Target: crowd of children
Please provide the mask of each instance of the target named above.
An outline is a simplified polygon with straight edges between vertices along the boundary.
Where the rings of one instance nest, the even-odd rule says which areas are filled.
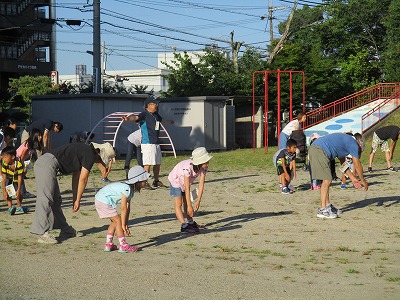
[[[11,120],[4,124],[0,131],[1,176],[3,197],[7,203],[7,210],[10,215],[29,212],[28,208],[22,205],[24,195],[30,195],[25,189],[24,178],[32,161],[36,160],[34,169],[38,196],[36,202],[31,232],[39,236],[38,243],[54,244],[59,242],[49,231],[55,229],[61,229],[60,238],[76,237],[80,233],[67,223],[61,208],[61,197],[56,174],[72,174],[73,211],[78,211],[90,171],[94,163],[98,164],[105,182],[116,154],[110,143],[100,144],[79,140],[52,150],[49,135],[50,131],[60,132],[63,127],[61,123],[48,120],[41,120],[36,122],[40,128],[30,126],[23,131],[22,143],[17,147],[14,142],[16,134],[16,123]],[[347,188],[346,180],[351,179],[354,188],[360,189],[362,185],[366,191],[369,184],[364,180],[360,157],[364,147],[361,133],[352,134],[336,133],[324,136],[314,133],[309,140],[308,163],[311,190],[320,190],[321,204],[317,212],[317,217],[332,219],[338,217],[339,210],[329,201],[329,188],[336,175],[334,165],[336,157],[341,161],[341,189]],[[147,168],[136,166],[129,169],[130,156],[125,163],[126,177],[124,181],[110,183],[99,190],[95,195],[94,204],[100,218],[110,220],[104,247],[105,252],[118,251],[124,253],[137,251],[137,247],[128,243],[126,239],[131,233],[128,225],[132,199],[135,193],[148,186],[149,173]],[[168,175],[170,194],[173,198],[175,214],[180,226],[180,232],[196,234],[200,232],[200,227],[194,220],[195,213],[199,210],[204,191],[207,171],[212,157],[203,146],[193,150],[191,158],[178,162]],[[305,122],[305,115],[301,112],[296,119],[287,126],[281,134],[279,149],[272,158],[279,178],[280,190],[282,194],[292,194],[294,189],[291,183],[296,177],[296,155],[297,141],[290,137],[290,131],[301,128],[301,123]],[[380,132],[380,138],[375,133],[370,159],[370,172],[373,155],[380,144],[386,155],[389,171],[394,169],[390,164],[393,154],[395,143],[400,136],[400,128],[395,125]],[[388,137],[394,141],[389,147],[382,138]],[[119,247],[112,241],[115,234],[118,239]],[[193,189],[192,185],[198,177],[198,187]],[[13,206],[13,198],[17,200]]]

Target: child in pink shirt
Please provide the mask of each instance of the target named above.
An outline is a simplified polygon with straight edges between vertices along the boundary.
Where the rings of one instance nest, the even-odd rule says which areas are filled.
[[[181,232],[188,233],[199,233],[199,229],[197,223],[193,220],[194,212],[198,211],[203,193],[204,189],[205,179],[210,160],[212,157],[203,146],[195,149],[192,153],[192,157],[177,164],[169,174],[168,179],[170,182],[170,194],[174,199],[175,213],[178,220],[181,224]],[[191,185],[197,177],[200,177],[198,192],[191,193],[190,189]],[[196,200],[194,209],[192,205],[191,194],[194,202]]]

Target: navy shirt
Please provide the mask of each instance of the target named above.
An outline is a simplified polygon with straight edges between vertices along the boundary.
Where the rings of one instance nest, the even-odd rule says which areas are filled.
[[[25,129],[27,132],[31,132],[33,128],[39,129],[42,133],[43,134],[45,130],[46,130],[50,131],[53,123],[51,120],[47,119],[40,119],[32,123]]]
[[[161,122],[162,118],[157,112],[151,113],[146,109],[146,110],[142,112],[137,116],[139,117],[138,121],[140,125],[142,134],[142,139],[141,143],[144,144],[158,144],[158,142],[159,130],[156,130],[156,121]]]

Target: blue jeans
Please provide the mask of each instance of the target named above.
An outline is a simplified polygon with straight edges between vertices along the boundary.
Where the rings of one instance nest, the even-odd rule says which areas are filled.
[[[138,165],[143,167],[142,157],[141,148],[140,146],[137,147],[133,144],[128,141],[128,147],[125,162],[125,169],[129,169],[130,167],[130,162],[132,158],[134,152],[136,153],[136,157],[137,159]]]

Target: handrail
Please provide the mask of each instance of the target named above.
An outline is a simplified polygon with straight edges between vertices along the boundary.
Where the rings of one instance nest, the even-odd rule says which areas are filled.
[[[363,133],[387,116],[392,112],[397,109],[400,105],[399,99],[400,97],[400,91],[398,91],[391,97],[386,99],[370,110],[361,117],[361,133]],[[371,122],[365,128],[365,120],[370,117],[377,112],[378,112],[378,116],[376,121],[375,122]],[[382,116],[381,112],[382,108],[387,107],[389,107],[389,102],[394,102],[392,108],[384,112]]]
[[[373,86],[339,99],[307,113],[307,117],[304,129],[308,128],[331,118],[337,116],[346,112],[353,109],[374,101],[380,99],[385,98],[392,97],[395,92],[400,88],[400,83],[380,83]]]

